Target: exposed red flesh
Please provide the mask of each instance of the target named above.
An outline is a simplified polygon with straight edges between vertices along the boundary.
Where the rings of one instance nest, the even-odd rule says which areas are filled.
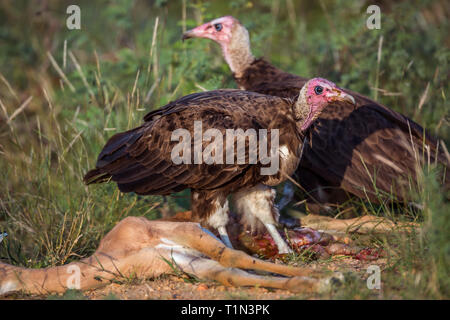
[[[380,249],[364,248],[344,243],[339,243],[335,237],[329,234],[308,228],[296,228],[287,231],[287,236],[283,231],[282,235],[294,251],[300,254],[308,251],[317,257],[326,258],[333,255],[343,255],[350,256],[359,260],[375,260],[384,256],[384,251]],[[267,259],[272,259],[280,257],[277,247],[271,236],[267,233],[260,235],[252,236],[250,232],[243,231],[238,235],[238,240],[243,247],[252,254],[256,254]]]

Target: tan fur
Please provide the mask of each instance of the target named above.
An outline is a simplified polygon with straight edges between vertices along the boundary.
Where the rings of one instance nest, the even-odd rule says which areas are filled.
[[[330,279],[317,279],[321,274],[306,268],[297,268],[266,262],[250,256],[243,252],[228,248],[210,233],[201,228],[199,224],[179,221],[191,218],[187,216],[173,221],[150,221],[141,217],[127,217],[120,222],[104,237],[95,253],[90,257],[67,265],[42,269],[30,269],[17,267],[0,262],[0,295],[16,291],[21,291],[34,294],[47,294],[53,292],[63,292],[72,286],[70,280],[73,275],[73,269],[80,268],[80,276],[79,289],[84,290],[108,284],[112,280],[130,277],[149,278],[173,272],[167,261],[184,271],[203,279],[215,280],[227,286],[258,286],[277,288],[300,292],[316,291]],[[284,275],[290,277],[258,276],[239,269],[254,269]]]
[[[416,223],[399,222],[395,223],[387,218],[372,216],[368,215],[350,219],[335,219],[330,217],[315,215],[312,214],[301,218],[301,226],[319,230],[336,231],[346,233],[353,233],[368,234],[372,233],[379,234],[387,234],[394,231],[399,232],[410,232],[413,230],[419,231],[419,225]]]

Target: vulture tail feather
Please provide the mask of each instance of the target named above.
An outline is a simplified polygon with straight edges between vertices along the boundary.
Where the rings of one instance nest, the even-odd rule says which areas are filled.
[[[87,172],[83,179],[84,183],[87,185],[95,183],[100,183],[105,182],[109,180],[111,176],[108,173],[104,172],[100,169],[96,168],[91,170]]]
[[[117,164],[123,160],[128,161],[128,147],[138,140],[142,135],[142,126],[125,132],[116,134],[110,138],[100,154],[97,161],[96,168],[87,172],[83,179],[84,183],[88,185],[94,183],[100,183],[108,181],[111,179],[113,172],[110,170],[115,167],[113,163]]]

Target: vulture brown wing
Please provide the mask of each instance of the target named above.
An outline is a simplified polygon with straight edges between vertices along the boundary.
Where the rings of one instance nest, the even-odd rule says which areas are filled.
[[[221,99],[221,98],[225,99],[230,96],[237,95],[240,90],[234,89],[223,89],[219,90],[214,90],[212,91],[195,93],[184,96],[174,101],[170,102],[164,106],[156,110],[151,111],[144,116],[144,121],[150,121],[158,118],[164,115],[166,115],[180,111],[187,107],[193,107],[203,105],[203,103],[208,103],[218,98]]]
[[[296,175],[303,187],[321,202],[337,203],[347,201],[349,192],[361,197],[367,197],[363,189],[374,190],[374,179],[378,188],[389,193],[393,185],[393,180],[406,180],[408,175],[414,176],[417,159],[422,159],[427,152],[423,150],[423,143],[429,147],[431,161],[436,160],[448,168],[449,163],[441,147],[439,151],[437,140],[429,135],[421,126],[410,119],[376,102],[365,96],[347,89],[342,90],[353,96],[356,101],[356,107],[349,104],[342,104],[328,107],[310,128],[310,136],[303,152],[303,156]],[[287,98],[296,99],[301,89],[308,79],[282,71],[263,59],[256,59],[245,71],[241,77],[235,79],[241,88],[265,94]],[[450,175],[445,175],[445,185],[450,185]],[[330,192],[320,194],[326,187]]]
[[[346,103],[336,103],[328,106],[329,112],[323,113],[309,133],[309,138],[304,150],[302,161],[298,173],[301,180],[303,167],[326,179],[329,186],[341,187],[357,196],[366,197],[364,190],[374,193],[374,184],[379,189],[385,192],[390,192],[395,183],[406,183],[409,176],[415,176],[416,169],[415,164],[423,159],[424,151],[422,137],[417,131],[413,122],[409,126],[406,118],[377,104],[368,104],[352,110]],[[431,144],[431,153],[435,149]]]
[[[93,170],[95,174],[103,174],[103,182],[105,175],[117,183],[122,192],[135,192],[139,194],[168,194],[180,191],[186,188],[205,189],[213,189],[223,187],[229,184],[239,184],[250,169],[255,170],[254,166],[247,164],[197,164],[193,164],[194,142],[194,121],[201,121],[203,133],[210,129],[218,129],[224,138],[228,129],[238,129],[246,130],[252,128],[256,129],[266,127],[274,117],[268,110],[275,112],[280,104],[286,106],[286,101],[282,99],[239,90],[218,90],[189,95],[168,104],[160,109],[150,113],[146,117],[147,121],[140,127],[114,136],[110,139],[102,151],[97,162],[97,168]],[[175,164],[172,159],[172,150],[179,142],[170,140],[175,129],[183,129],[190,133],[191,139],[191,164]],[[209,145],[209,141],[203,141],[202,149]],[[225,157],[226,152],[224,139],[222,153]],[[248,142],[247,140],[246,156],[248,160]],[[93,177],[94,173],[88,173],[86,177]]]
[[[243,75],[239,78],[235,76],[235,80],[240,87],[247,90],[270,95],[288,98],[293,98],[297,96],[303,86],[309,79],[301,77],[282,71],[271,64],[264,59],[257,59],[248,67],[246,69]]]

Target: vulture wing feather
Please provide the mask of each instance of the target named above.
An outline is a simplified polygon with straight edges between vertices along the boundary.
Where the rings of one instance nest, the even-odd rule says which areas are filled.
[[[248,164],[228,164],[224,163],[204,164],[176,164],[172,161],[171,154],[178,141],[171,141],[172,132],[177,129],[186,129],[194,138],[194,121],[201,121],[203,133],[209,129],[218,129],[225,138],[227,129],[240,129],[244,130],[269,126],[273,121],[275,114],[281,111],[289,112],[290,100],[238,90],[217,90],[188,95],[146,115],[144,123],[138,128],[114,135],[109,140],[100,154],[96,168],[87,174],[85,179],[86,183],[101,182],[109,178],[117,183],[122,192],[135,192],[139,194],[169,194],[185,188],[208,189],[213,189],[226,186],[242,180],[255,167]],[[100,174],[103,179],[97,180],[87,179]],[[224,140],[222,152],[225,159],[226,149]],[[247,138],[246,158],[248,159],[248,140]],[[203,149],[210,143],[203,141]],[[194,143],[191,139],[191,151]],[[191,162],[193,158],[192,151]]]

